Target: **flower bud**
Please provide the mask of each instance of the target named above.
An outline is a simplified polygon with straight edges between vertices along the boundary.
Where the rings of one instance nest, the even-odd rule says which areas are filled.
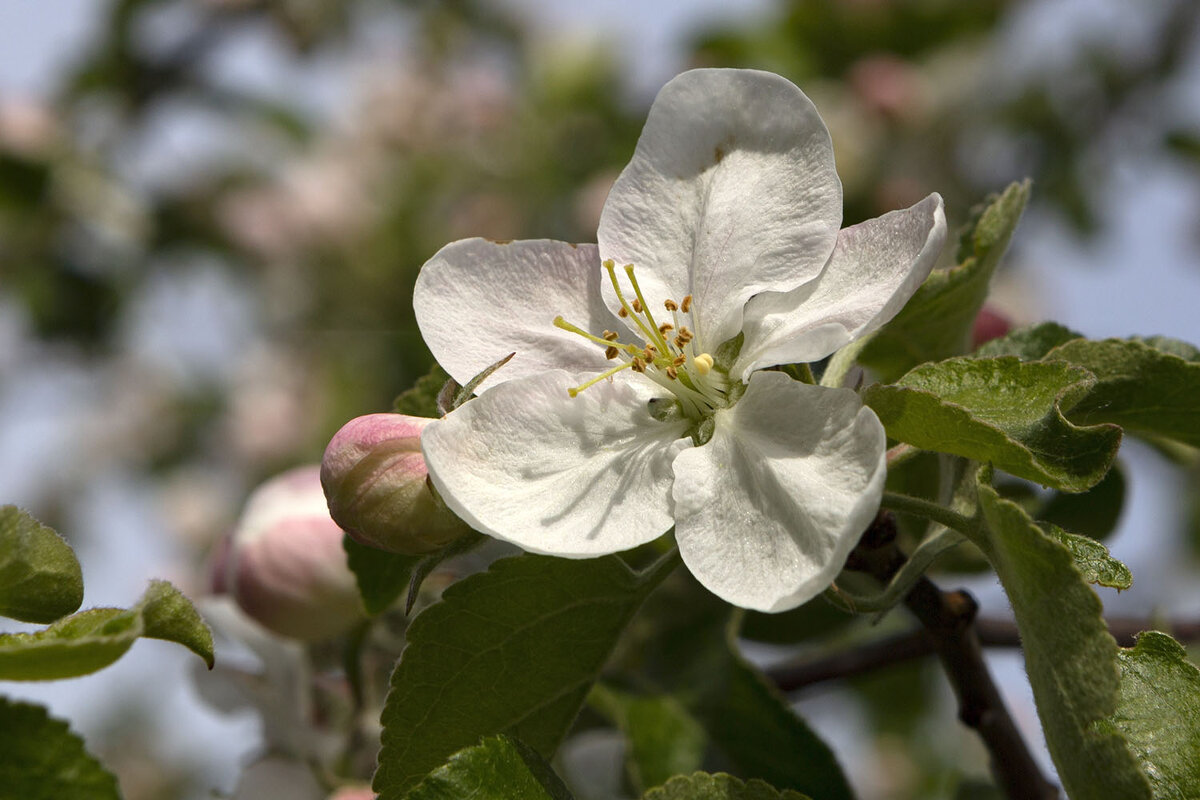
[[[420,448],[420,432],[432,420],[392,413],[378,413],[352,419],[337,432],[326,449],[321,470],[321,478],[331,515],[346,532],[362,544],[402,554],[415,555],[432,552],[469,533],[470,528],[443,505],[435,495],[427,479],[428,473]]]
[[[376,800],[377,796],[370,786],[350,786],[342,787],[329,796],[328,800]]]
[[[985,305],[979,311],[973,324],[972,333],[972,350],[989,341],[1004,336],[1011,330],[1012,324],[1008,318],[990,306]]]
[[[285,636],[308,641],[330,638],[350,628],[363,614],[354,575],[350,572],[342,545],[343,532],[329,516],[320,482],[319,468],[315,465],[292,469],[264,483],[250,496],[234,533],[223,582],[244,612],[268,629]]]

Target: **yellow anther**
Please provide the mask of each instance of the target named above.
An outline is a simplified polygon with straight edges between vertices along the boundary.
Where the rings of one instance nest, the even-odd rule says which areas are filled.
[[[669,311],[673,312],[678,310],[678,305],[672,300],[668,299],[664,301],[664,307]]]
[[[694,362],[696,370],[701,376],[706,375],[712,370],[714,363],[712,356],[707,353],[702,353],[694,357]]]
[[[618,347],[611,346],[605,349],[605,357],[610,360],[616,358],[619,353]]]
[[[687,314],[690,310],[690,308],[692,301],[692,295],[688,294],[683,299],[680,305],[680,310]]]
[[[604,330],[601,337],[607,341],[615,341],[619,338],[619,334],[616,332],[608,330]]]

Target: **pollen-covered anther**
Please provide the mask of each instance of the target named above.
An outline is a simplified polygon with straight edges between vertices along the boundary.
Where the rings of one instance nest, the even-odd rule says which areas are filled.
[[[659,332],[665,336],[666,333],[674,329],[673,325],[669,323],[663,323],[658,328]]]
[[[712,370],[714,363],[712,356],[707,353],[702,353],[694,357],[694,362],[696,370],[701,376],[706,375]]]
[[[625,307],[621,307],[617,312],[619,317],[626,318],[630,315],[628,311]]]
[[[680,305],[680,310],[685,313],[689,313],[692,300],[692,295],[688,294],[683,299]]]
[[[672,312],[676,311],[679,307],[677,303],[672,300],[668,299],[664,301],[664,305],[665,309]]]
[[[643,309],[639,299],[634,298],[630,304],[632,308],[635,313],[642,313]]]
[[[677,370],[674,366],[670,366],[665,369],[665,373],[668,378],[672,380],[678,379],[677,378],[678,373]]]
[[[644,373],[646,368],[646,362],[639,356],[634,356],[631,361],[631,367],[635,372]]]
[[[657,358],[657,350],[651,345],[647,345],[642,353],[642,357],[647,363],[652,362]]]
[[[616,341],[619,337],[619,333],[609,330],[604,330],[601,337],[607,341]]]
[[[681,355],[676,357],[673,361],[673,366],[678,367],[684,365],[686,362],[686,356]]]
[[[619,353],[618,347],[611,346],[605,349],[605,358],[611,360],[617,357]]]

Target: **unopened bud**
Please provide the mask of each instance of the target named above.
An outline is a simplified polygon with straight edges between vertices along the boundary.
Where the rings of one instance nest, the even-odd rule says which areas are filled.
[[[972,329],[972,350],[989,341],[1007,335],[1012,326],[1010,320],[990,306],[985,305],[979,311],[974,321]]]
[[[363,614],[354,575],[349,569],[342,544],[343,532],[329,516],[321,486],[319,468],[315,465],[293,469],[264,483],[249,497],[232,539],[222,580],[213,583],[225,587],[245,613],[275,633],[309,642],[333,637],[349,629]]]
[[[362,544],[397,553],[415,555],[432,552],[469,533],[471,529],[441,503],[427,480],[428,473],[420,448],[420,431],[434,420],[391,413],[379,413],[352,419],[337,432],[326,449],[321,470],[321,477],[331,515],[346,532]]]
[[[339,789],[329,796],[328,800],[376,800],[377,795],[370,787],[365,786],[347,786]]]

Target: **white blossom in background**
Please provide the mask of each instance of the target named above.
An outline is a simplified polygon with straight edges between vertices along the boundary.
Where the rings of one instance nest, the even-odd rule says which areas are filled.
[[[820,360],[892,319],[928,274],[946,237],[941,198],[934,194],[915,205],[840,231],[842,199],[829,133],[810,100],[793,84],[770,72],[697,69],[676,77],[657,96],[631,162],[616,181],[601,214],[597,246],[524,240],[505,244],[476,239],[450,243],[423,267],[413,296],[418,323],[436,359],[461,384],[512,351],[516,356],[481,385],[481,396],[423,430],[422,443],[431,478],[449,507],[475,528],[533,552],[580,558],[620,551],[654,540],[673,526],[682,558],[701,583],[735,605],[776,612],[801,604],[827,587],[878,508],[885,474],[883,427],[854,391],[803,384],[770,366]]]

